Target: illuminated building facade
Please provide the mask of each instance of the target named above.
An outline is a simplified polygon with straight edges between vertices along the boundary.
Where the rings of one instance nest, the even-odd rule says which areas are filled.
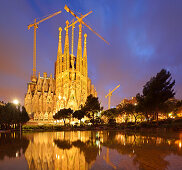
[[[83,56],[82,53],[82,24],[79,25],[79,34],[78,41],[77,56],[74,56],[73,51],[73,38],[72,41],[72,52],[70,55],[69,47],[68,24],[69,24],[67,20],[66,24],[66,31],[64,49],[64,53],[62,50],[62,42],[61,37],[62,27],[59,28],[59,39],[58,46],[57,59],[55,63],[55,73],[53,78],[52,74],[48,78],[47,73],[43,73],[43,77],[41,77],[39,72],[38,78],[33,76],[27,86],[27,92],[24,99],[25,107],[28,113],[37,121],[52,121],[55,113],[61,109],[66,108],[70,108],[76,110],[80,108],[80,106],[84,104],[88,96],[91,94],[96,97],[97,95],[96,89],[95,89],[93,84],[91,84],[91,80],[88,76],[87,59],[87,50],[86,43],[87,45],[86,37],[87,39],[87,34],[84,35],[84,39]]]
[[[128,99],[126,98],[122,100],[120,104],[122,105],[127,104],[132,104],[136,105],[137,103],[136,97],[132,97],[132,99]]]

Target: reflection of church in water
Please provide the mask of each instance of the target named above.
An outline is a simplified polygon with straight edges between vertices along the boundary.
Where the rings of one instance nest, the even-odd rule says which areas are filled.
[[[79,34],[78,41],[77,56],[75,57],[73,53],[73,35],[72,38],[72,53],[70,54],[69,42],[68,29],[68,20],[66,23],[66,34],[65,39],[64,52],[62,52],[62,45],[61,34],[62,30],[60,26],[59,31],[59,37],[58,48],[57,59],[55,63],[55,73],[53,78],[52,73],[49,78],[45,72],[41,78],[40,73],[37,78],[34,74],[31,79],[32,80],[28,84],[27,92],[25,96],[25,107],[28,113],[34,115],[34,120],[43,121],[49,121],[53,119],[53,115],[59,110],[63,108],[70,108],[76,110],[80,108],[80,105],[84,104],[88,95],[92,94],[93,96],[97,96],[96,90],[92,84],[90,78],[88,78],[87,59],[87,50],[86,43],[87,34],[84,35],[84,41],[83,56],[82,53],[82,24],[79,25]]]
[[[99,151],[99,147],[93,146],[95,142],[94,139],[91,141],[89,140],[90,134],[92,132],[87,132],[83,133],[79,132],[56,132],[54,133],[46,133],[28,134],[27,137],[30,141],[29,145],[25,153],[25,157],[27,161],[29,168],[30,169],[34,169],[38,170],[45,169],[66,170],[86,170],[90,169],[93,164],[95,161]],[[92,145],[90,149],[88,148]]]

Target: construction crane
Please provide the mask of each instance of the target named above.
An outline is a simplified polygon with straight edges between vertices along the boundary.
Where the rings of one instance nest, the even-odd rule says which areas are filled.
[[[36,29],[38,28],[38,24],[55,16],[61,13],[61,11],[59,11],[46,17],[41,20],[37,21],[38,20],[34,19],[34,23],[33,23],[29,25],[28,26],[28,30],[32,27],[34,27],[34,35],[33,50],[33,78],[36,78]]]
[[[82,20],[83,18],[83,16],[79,17],[78,16],[73,13],[75,12],[73,12],[69,9],[67,5],[65,5],[64,9],[68,12],[72,14],[78,21],[76,22],[80,22],[78,23],[85,25],[87,27],[93,32],[100,38],[104,41],[109,45],[109,43],[101,36],[88,25]]]
[[[67,27],[67,29],[72,26],[72,54],[73,56],[73,52],[74,38],[74,32],[75,24],[77,23],[87,16],[93,12],[91,11],[87,13],[88,14],[83,15],[79,18],[80,19],[75,21],[75,23],[73,18],[73,22]],[[66,26],[65,29],[66,31]]]
[[[111,91],[109,89],[109,93],[104,97],[107,98],[108,96],[108,109],[110,109],[110,105],[112,93],[118,88],[121,86],[119,85],[116,87]]]

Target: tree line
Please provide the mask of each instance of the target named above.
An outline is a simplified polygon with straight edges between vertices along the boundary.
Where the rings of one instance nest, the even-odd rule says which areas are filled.
[[[165,116],[167,119],[169,115],[172,111],[173,117],[177,117],[177,113],[182,109],[182,100],[177,100],[174,98],[175,94],[174,88],[175,82],[175,80],[172,80],[171,74],[168,70],[163,69],[162,70],[149,80],[144,86],[141,95],[140,93],[136,94],[136,103],[127,102],[125,103],[121,103],[115,108],[110,109],[103,112],[102,115],[107,117],[110,121],[115,119],[115,118],[119,116],[123,116],[126,123],[128,121],[129,117],[133,117],[135,122],[135,124],[140,117],[141,122],[143,120],[151,121],[154,120],[158,121],[159,114]]]
[[[73,110],[69,108],[67,109],[65,108],[58,111],[53,117],[55,119],[59,120],[63,120],[65,126],[65,123],[66,119],[76,118],[77,119],[81,122],[81,121],[85,116],[89,118],[91,123],[94,124],[99,121],[100,121],[100,119],[96,114],[102,110],[104,109],[102,108],[100,103],[98,97],[94,97],[93,95],[89,95],[87,98],[87,99],[84,106],[81,105],[79,110],[73,111]]]
[[[15,129],[20,128],[20,126],[28,121],[29,121],[29,117],[24,106],[23,105],[21,109],[19,104],[19,106],[14,105],[16,104],[10,103],[6,103],[8,104],[2,105],[0,107],[0,125],[1,129],[13,129],[11,128]]]

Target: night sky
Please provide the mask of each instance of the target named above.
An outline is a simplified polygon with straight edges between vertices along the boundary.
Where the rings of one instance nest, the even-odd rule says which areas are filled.
[[[111,106],[115,106],[124,98],[130,98],[140,92],[147,81],[163,68],[169,70],[176,81],[175,89],[176,91],[176,97],[181,99],[182,93],[182,0],[74,0],[70,1],[56,0],[0,0],[0,96],[0,100],[7,102],[17,98],[23,103],[24,96],[26,92],[27,84],[32,73],[33,57],[33,29],[28,30],[27,25],[31,24],[35,18],[42,18],[61,9],[62,13],[40,24],[37,30],[37,73],[40,72],[43,76],[43,72],[54,73],[54,64],[57,55],[58,37],[58,29],[60,26],[64,29],[66,20],[71,21],[74,17],[63,9],[65,4],[78,15],[87,13],[92,10],[94,12],[83,20],[108,41],[111,45],[108,45],[84,26],[83,32],[88,34],[87,40],[88,62],[88,73],[97,90],[99,98],[106,109],[107,101],[104,96],[108,93],[109,89],[112,89],[119,84],[122,85],[113,94],[111,101]],[[76,55],[78,31],[78,23],[75,29],[75,41],[74,54]],[[63,29],[62,34],[63,45],[64,43],[65,31]],[[71,43],[71,28],[69,32]]]

